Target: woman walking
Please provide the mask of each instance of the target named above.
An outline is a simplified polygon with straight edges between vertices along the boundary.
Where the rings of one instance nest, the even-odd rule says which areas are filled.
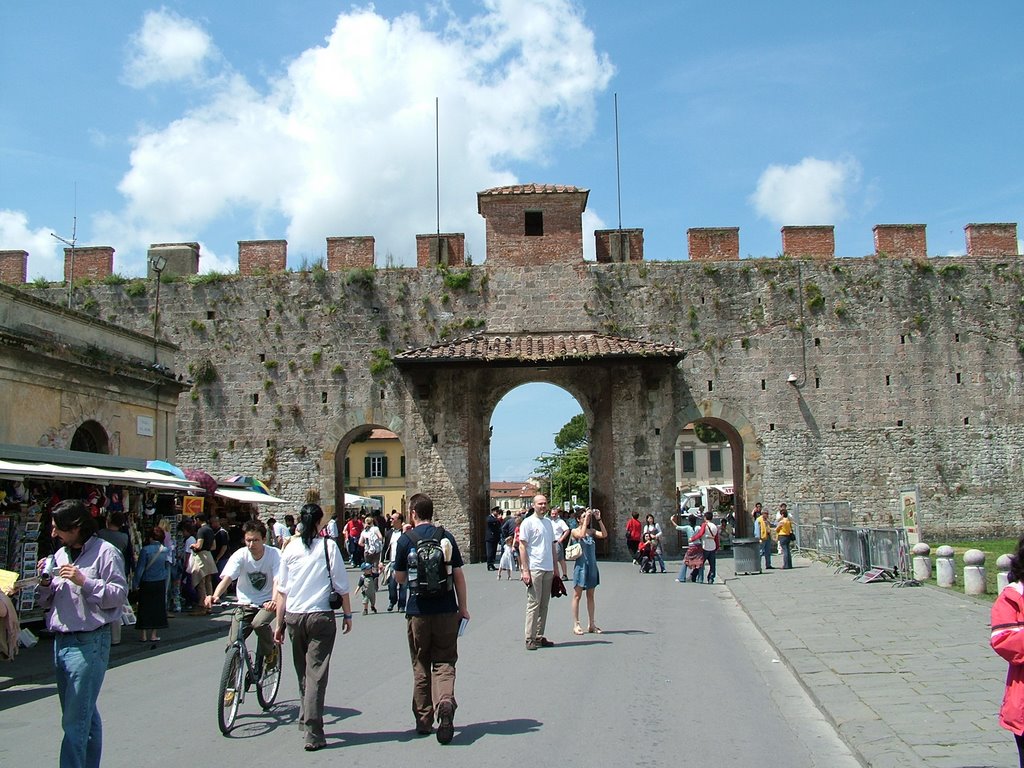
[[[155,645],[159,641],[158,630],[168,628],[168,623],[166,607],[167,556],[167,548],[163,546],[164,532],[160,527],[145,529],[143,536],[143,545],[139,555],[133,585],[138,591],[138,610],[136,628],[141,631],[140,642],[151,642]]]
[[[776,526],[776,533],[782,552],[783,563],[782,569],[792,569],[792,565],[791,545],[794,538],[792,522],[788,515],[788,511],[784,508],[780,510],[780,519]]]
[[[1024,768],[1024,538],[1020,538],[1016,552],[1013,556],[1008,574],[1008,584],[997,598],[991,610],[991,645],[995,652],[1006,660],[1009,664],[999,722],[1001,726],[1014,734],[1017,746],[1020,766]]]
[[[599,509],[587,509],[578,513],[579,524],[570,532],[571,537],[582,545],[582,555],[575,561],[573,582],[574,590],[572,601],[572,611],[574,624],[573,631],[575,635],[583,635],[584,631],[579,622],[580,603],[583,592],[586,591],[587,608],[589,620],[587,632],[600,634],[602,630],[595,624],[595,589],[600,583],[596,554],[596,539],[603,539],[607,537],[607,532]]]
[[[306,504],[301,511],[302,535],[291,539],[283,552],[277,578],[277,624],[274,641],[283,644],[284,626],[288,627],[294,665],[298,679],[300,695],[299,725],[304,734],[304,750],[315,751],[326,746],[323,724],[323,710],[331,655],[337,631],[335,614],[330,604],[332,594],[340,593],[343,613],[343,635],[352,630],[352,616],[348,580],[340,550],[334,540],[320,535],[327,522],[321,508],[315,504]]]

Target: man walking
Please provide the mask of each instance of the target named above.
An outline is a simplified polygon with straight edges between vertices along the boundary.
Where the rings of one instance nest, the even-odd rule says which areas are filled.
[[[61,768],[99,768],[102,749],[102,725],[97,702],[108,664],[111,639],[110,624],[120,622],[127,591],[127,586],[120,555],[114,546],[95,536],[97,525],[82,500],[64,500],[52,510],[52,534],[63,544],[53,556],[43,561],[36,596],[45,613],[46,628],[54,634],[54,658],[57,690],[61,706],[63,735],[59,764]]]
[[[766,569],[773,569],[771,560],[773,544],[771,537],[772,526],[768,519],[768,511],[762,509],[761,514],[757,519],[755,533],[760,542],[760,556],[764,558]]]
[[[457,705],[454,692],[458,652],[457,645],[461,621],[469,619],[467,587],[462,569],[463,561],[455,539],[441,527],[433,525],[433,502],[427,495],[419,493],[410,497],[409,506],[413,528],[400,536],[397,546],[394,574],[399,585],[410,584],[406,606],[407,634],[413,670],[413,692],[412,707],[418,735],[432,733],[435,717],[438,723],[436,737],[440,744],[450,744],[454,734],[453,718]]]
[[[487,569],[490,571],[496,570],[495,561],[499,543],[501,539],[502,522],[499,518],[500,508],[497,506],[493,506],[486,520],[486,531],[485,540]]]
[[[542,647],[550,647],[555,644],[544,636],[557,552],[554,531],[548,515],[548,499],[539,493],[534,499],[534,513],[523,520],[519,529],[519,546],[521,578],[527,589],[527,595],[525,629],[526,649],[532,651]]]

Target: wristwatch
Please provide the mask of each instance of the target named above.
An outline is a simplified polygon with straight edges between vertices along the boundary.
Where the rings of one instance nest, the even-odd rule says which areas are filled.
[[[353,614],[343,614],[343,620],[352,620],[353,618]]]

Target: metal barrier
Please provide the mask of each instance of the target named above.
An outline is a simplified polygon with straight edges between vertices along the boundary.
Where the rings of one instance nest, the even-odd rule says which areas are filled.
[[[794,502],[791,506],[791,516],[796,521],[808,524],[830,524],[838,526],[851,526],[853,522],[852,504],[848,501],[832,501],[828,502]]]
[[[869,566],[870,559],[868,551],[866,532],[862,529],[845,527],[838,528],[839,558],[844,569],[861,572],[866,571]]]
[[[818,551],[824,556],[830,559],[838,559],[839,554],[838,533],[837,526],[826,524],[819,525],[818,542]]]

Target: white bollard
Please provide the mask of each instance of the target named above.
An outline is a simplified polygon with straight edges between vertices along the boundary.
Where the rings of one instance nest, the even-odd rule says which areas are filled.
[[[931,579],[932,575],[932,565],[930,557],[931,548],[927,543],[919,542],[912,547],[913,561],[913,576],[916,581],[926,581]]]
[[[1008,586],[1009,580],[1008,573],[1010,569],[1013,557],[1009,554],[1003,554],[997,558],[996,564],[997,570],[997,588],[1000,593]]]
[[[936,552],[936,582],[938,587],[948,588],[952,587],[955,583],[954,551],[952,547],[947,545],[941,545]]]
[[[964,553],[964,581],[965,595],[983,595],[986,591],[986,575],[984,565],[986,555],[982,550],[971,549]]]

